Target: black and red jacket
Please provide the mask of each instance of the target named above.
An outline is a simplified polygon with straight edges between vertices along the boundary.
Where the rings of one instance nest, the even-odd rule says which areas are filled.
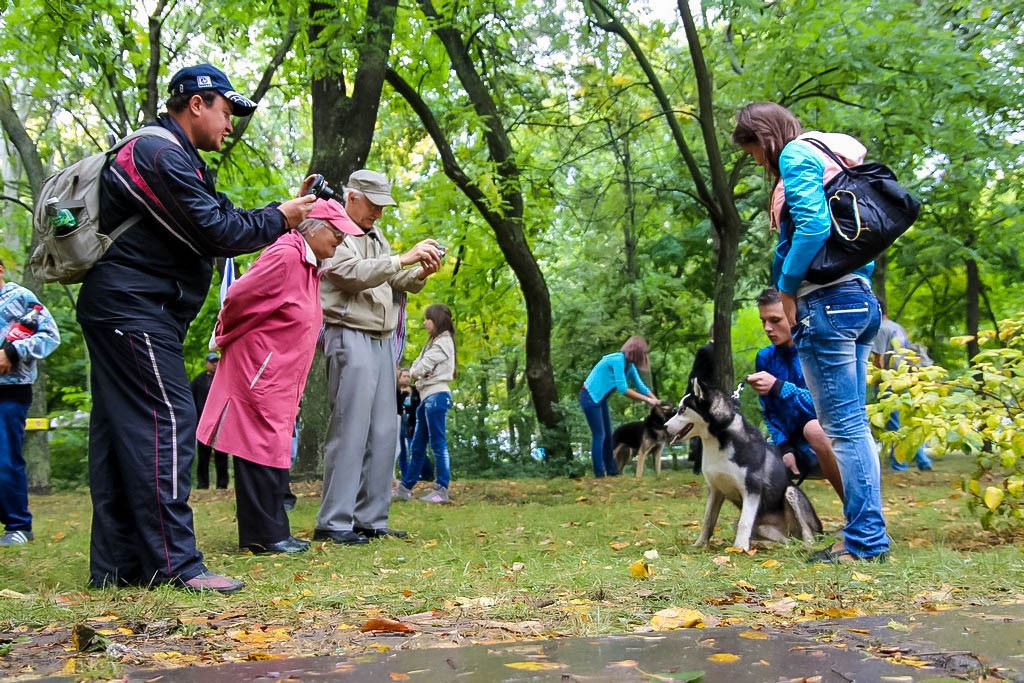
[[[79,292],[78,321],[167,334],[181,341],[202,306],[211,283],[214,258],[235,256],[265,248],[288,229],[285,218],[275,203],[257,210],[237,210],[224,194],[217,192],[207,166],[181,127],[170,116],[164,115],[151,125],[164,127],[178,138],[180,146],[156,135],[137,138],[120,149],[110,161],[101,178],[100,232],[108,234],[133,214],[141,214],[143,219],[122,233],[88,273]]]

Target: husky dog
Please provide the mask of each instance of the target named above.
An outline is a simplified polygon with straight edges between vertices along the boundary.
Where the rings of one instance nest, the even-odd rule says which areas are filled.
[[[666,402],[662,402],[653,406],[645,420],[627,423],[616,428],[613,433],[613,451],[618,471],[621,472],[635,452],[637,457],[636,478],[643,477],[646,455],[652,454],[656,475],[660,475],[662,450],[668,439],[668,433],[665,428],[665,422],[675,414],[675,406]]]
[[[812,542],[815,535],[822,533],[822,525],[810,501],[802,491],[791,483],[786,469],[775,447],[767,443],[763,435],[741,415],[728,395],[698,380],[690,383],[689,392],[682,400],[675,416],[666,423],[667,432],[677,439],[699,437],[703,444],[703,473],[708,485],[708,495],[702,531],[695,545],[707,545],[714,531],[722,503],[726,498],[741,510],[734,546],[748,551],[752,537],[778,542],[790,536],[799,537],[806,543]]]

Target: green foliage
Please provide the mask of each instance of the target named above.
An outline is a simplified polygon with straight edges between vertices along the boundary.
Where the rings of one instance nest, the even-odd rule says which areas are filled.
[[[433,236],[450,248],[441,272],[410,302],[408,365],[426,338],[418,323],[426,304],[448,302],[457,318],[460,363],[450,433],[456,470],[490,476],[538,471],[573,474],[586,471],[589,434],[575,401],[579,385],[596,360],[636,333],[651,341],[654,390],[672,402],[681,397],[694,352],[706,341],[716,273],[714,235],[643,74],[619,41],[591,28],[596,4],[500,0],[437,4],[439,11],[461,31],[508,127],[526,199],[524,230],[550,289],[553,316],[552,361],[572,444],[573,460],[539,464],[531,454],[551,437],[538,431],[525,374],[525,303],[490,229],[442,172],[435,148],[403,100],[385,86],[369,166],[394,178],[401,211],[388,211],[381,224],[398,251]],[[785,3],[705,3],[697,28],[715,86],[713,114],[724,162],[733,174],[736,205],[749,226],[741,241],[734,308],[733,353],[737,378],[749,371],[755,350],[765,342],[749,303],[767,282],[775,236],[767,229],[765,177],[727,140],[737,108],[751,99],[777,99],[792,107],[809,127],[853,133],[867,143],[871,156],[891,165],[925,202],[921,219],[889,255],[887,286],[892,314],[961,382],[968,359],[950,340],[965,333],[966,260],[976,262],[982,284],[981,318],[989,324],[1024,308],[1021,201],[1019,2],[851,1],[838,10],[834,5],[799,0]],[[300,3],[204,3],[200,16],[192,5],[66,4],[24,0],[6,4],[0,19],[0,73],[45,165],[52,168],[99,149],[106,131],[123,132],[141,121],[150,66],[156,67],[159,100],[170,72],[187,63],[208,59],[226,68],[239,91],[252,93],[289,20],[308,21],[308,8]],[[366,12],[360,3],[322,12],[326,26],[313,46],[303,30],[233,152],[209,157],[221,189],[237,206],[260,206],[291,194],[306,171],[313,144],[307,91],[312,78],[351,69]],[[500,197],[478,118],[416,2],[400,5],[390,64],[416,86],[434,110],[467,172],[478,178],[492,205]],[[667,89],[700,168],[707,168],[687,44],[661,2],[604,2],[630,28]],[[40,293],[58,319],[64,343],[48,361],[50,409],[60,413],[89,408],[87,360],[71,302],[76,290],[49,285]],[[188,374],[199,373],[217,310],[217,278],[184,344]],[[4,204],[2,254],[22,263],[31,238],[28,212]],[[611,403],[614,423],[640,418],[644,407],[618,398]],[[54,434],[61,472],[75,464],[73,438]],[[159,63],[150,65],[151,25],[161,26]],[[31,204],[24,177],[3,191]],[[744,413],[757,418],[757,398],[744,391]],[[979,408],[965,398],[961,412]]]
[[[981,332],[978,342],[989,347],[974,357],[968,370],[955,376],[940,366],[917,368],[908,362],[891,371],[879,371],[880,390],[892,392],[869,409],[872,425],[882,429],[891,410],[900,410],[902,426],[898,432],[883,434],[883,441],[896,445],[896,457],[904,461],[927,439],[937,454],[963,453],[974,458],[977,468],[963,478],[961,487],[969,496],[969,503],[986,529],[999,524],[1024,527],[1024,313],[1001,322],[996,330]],[[964,345],[968,339],[960,338],[957,342]]]

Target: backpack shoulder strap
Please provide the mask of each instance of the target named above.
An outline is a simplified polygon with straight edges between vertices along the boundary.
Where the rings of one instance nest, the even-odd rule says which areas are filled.
[[[848,170],[850,167],[823,142],[815,138],[808,137],[798,138],[798,139],[809,143],[831,159],[844,171]]]
[[[150,136],[159,137],[171,142],[180,147],[181,143],[173,133],[159,126],[148,125],[140,128],[128,134],[116,142],[108,151],[108,155],[120,149],[133,140],[143,137]],[[143,216],[136,214],[126,219],[110,232],[108,236],[112,241],[116,239],[128,229],[140,221]]]
[[[142,137],[151,136],[160,137],[181,147],[181,143],[173,133],[160,126],[154,125],[146,125],[128,134],[116,142],[107,152],[115,152],[133,140]]]

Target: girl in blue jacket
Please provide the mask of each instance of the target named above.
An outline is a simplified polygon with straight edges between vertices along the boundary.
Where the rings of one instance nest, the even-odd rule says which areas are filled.
[[[642,337],[633,336],[628,339],[619,352],[606,355],[592,369],[585,381],[579,395],[580,404],[592,434],[591,453],[595,477],[614,476],[618,474],[613,454],[612,435],[608,397],[613,390],[632,399],[645,402],[652,406],[661,402],[643,382],[637,370],[649,370],[648,344]]]
[[[821,426],[832,441],[845,491],[843,540],[813,554],[810,561],[832,563],[886,559],[890,545],[881,506],[880,466],[865,407],[868,360],[880,320],[880,310],[869,285],[873,263],[823,286],[808,283],[805,278],[808,267],[830,234],[831,220],[824,185],[841,169],[804,138],[816,138],[851,165],[862,163],[866,149],[851,136],[804,131],[798,119],[786,108],[774,103],[750,103],[739,112],[732,139],[772,177],[771,222],[780,234],[772,266],[773,282],[781,292],[784,311],[793,331],[793,338]]]

